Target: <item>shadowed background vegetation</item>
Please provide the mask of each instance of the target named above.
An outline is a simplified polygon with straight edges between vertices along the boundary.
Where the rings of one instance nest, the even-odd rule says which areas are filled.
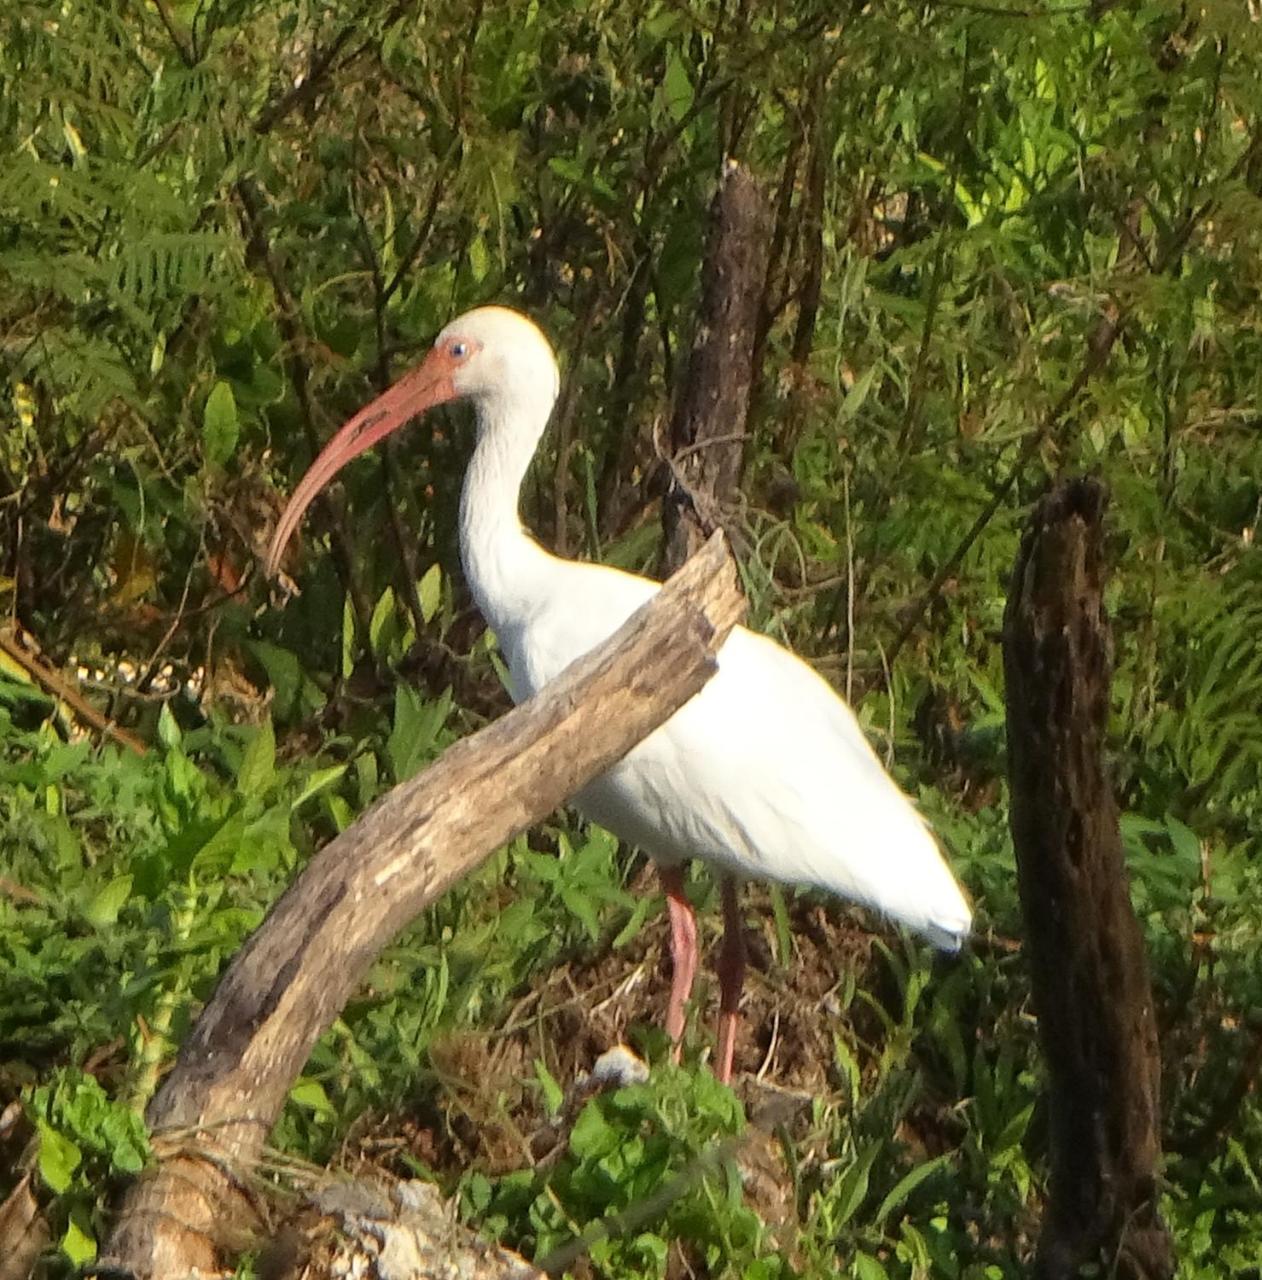
[[[116,1180],[144,1159],[138,1113],[222,966],[306,856],[387,787],[506,705],[493,647],[460,582],[454,520],[468,421],[435,414],[356,467],[309,520],[286,568],[303,590],[281,610],[256,569],[282,500],[333,427],[420,356],[444,321],[481,301],[511,302],[536,317],[557,345],[565,387],[522,503],[526,522],[555,550],[642,570],[657,562],[663,432],[691,336],[706,208],[724,156],[738,156],[766,190],[773,223],[736,539],[755,623],[809,657],[843,690],[939,830],[979,909],[977,944],[948,964],[832,901],[751,894],[758,974],[738,1067],[798,1101],[789,1118],[746,1147],[746,1192],[721,1170],[591,1254],[599,1275],[1018,1276],[1031,1249],[1045,1178],[1045,1132],[1006,818],[999,620],[1021,519],[1052,476],[1090,470],[1110,485],[1116,772],[1136,902],[1153,957],[1165,1076],[1168,1213],[1185,1276],[1255,1275],[1262,1244],[1262,1112],[1252,1087],[1262,1054],[1262,571],[1254,541],[1261,510],[1262,24],[1251,5],[748,4],[737,0],[509,5],[293,1],[9,3],[0,11],[0,361],[0,876],[0,1100],[3,1155],[33,1160],[61,1274],[93,1255]],[[683,1069],[588,1104],[570,1130],[549,1121],[574,1075],[623,1034],[662,1062],[652,1027],[664,926],[642,867],[602,833],[558,819],[453,893],[392,950],[315,1055],[274,1140],[292,1178],[365,1163],[440,1178],[470,1220],[531,1255],[545,1255],[594,1217],[638,1203],[744,1117],[703,1066],[704,1029],[694,1031]],[[51,669],[148,750],[141,756],[49,689]]]

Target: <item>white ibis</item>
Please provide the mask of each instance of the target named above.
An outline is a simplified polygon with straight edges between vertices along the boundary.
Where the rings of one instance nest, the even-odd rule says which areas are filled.
[[[878,760],[849,707],[811,667],[764,636],[737,627],[719,652],[717,672],[697,695],[608,772],[590,783],[573,799],[581,812],[656,860],[669,906],[673,976],[665,1027],[678,1049],[697,962],[695,914],[684,893],[682,865],[699,857],[721,869],[724,935],[718,961],[721,997],[717,1076],[729,1081],[746,956],[734,876],[824,888],[876,909],[945,949],[955,949],[971,927],[971,912],[927,825]],[[484,306],[448,324],[425,359],[340,429],[312,464],[283,513],[269,550],[268,571],[273,574],[285,545],[313,497],[347,462],[430,407],[461,398],[473,402],[478,436],[463,484],[459,532],[463,566],[474,598],[506,657],[515,700],[527,699],[615,630],[658,589],[654,582],[609,567],[558,558],[542,548],[523,528],[518,513],[519,489],[559,392],[558,368],[549,342],[531,321],[510,309]]]

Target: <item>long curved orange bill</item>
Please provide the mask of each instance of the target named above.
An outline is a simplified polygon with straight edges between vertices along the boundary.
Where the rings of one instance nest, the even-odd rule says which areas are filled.
[[[427,409],[454,399],[458,394],[452,378],[455,363],[446,351],[435,348],[423,361],[343,425],[329,441],[306,472],[290,499],[277,525],[267,552],[264,569],[268,578],[276,575],[285,547],[310,503],[345,464]]]

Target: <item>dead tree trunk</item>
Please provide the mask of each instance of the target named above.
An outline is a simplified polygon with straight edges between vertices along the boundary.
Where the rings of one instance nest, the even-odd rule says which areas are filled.
[[[1011,819],[1034,999],[1050,1086],[1051,1190],[1033,1274],[1041,1280],[1072,1280],[1085,1265],[1126,1280],[1164,1280],[1173,1274],[1172,1245],[1158,1210],[1156,1181],[1161,1153],[1158,1044],[1145,949],[1130,899],[1115,800],[1104,756],[1111,669],[1111,637],[1102,601],[1105,573],[1101,530],[1106,491],[1092,479],[1063,482],[1037,506],[1017,556],[1005,615],[1004,636]]]
[[[742,468],[752,380],[752,360],[765,272],[766,212],[764,199],[748,171],[729,161],[711,206],[709,235],[702,267],[702,295],[687,372],[671,424],[669,471],[662,512],[665,537],[663,568],[670,572],[682,564],[710,532],[723,526],[723,512],[733,507]]]
[[[150,1280],[216,1272],[220,1252],[244,1245],[243,1233],[258,1225],[251,1172],[286,1097],[317,1039],[338,1014],[380,952],[421,910],[513,836],[547,814],[671,716],[713,674],[715,654],[743,610],[724,540],[719,535],[604,645],[577,661],[536,697],[450,749],[430,769],[396,788],[317,855],[232,962],[146,1114],[158,1163],[129,1189],[101,1266]]]

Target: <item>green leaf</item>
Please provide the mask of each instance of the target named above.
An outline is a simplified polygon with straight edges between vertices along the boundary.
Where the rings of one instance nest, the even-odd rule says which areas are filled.
[[[694,96],[694,90],[686,67],[677,45],[672,45],[668,55],[663,84],[664,100],[668,111],[676,123],[682,121],[692,107]]]
[[[116,877],[92,898],[83,911],[84,919],[95,928],[100,929],[108,928],[116,923],[120,911],[130,895],[133,883],[133,876],[129,874]]]
[[[849,422],[854,420],[866,401],[881,372],[881,367],[877,364],[873,364],[857,377],[847,392],[839,410],[839,416],[842,422]]]
[[[513,684],[511,676],[505,663],[497,650],[493,649],[488,652],[489,660],[504,690],[511,694],[513,690]]]
[[[243,850],[245,842],[246,824],[244,816],[239,812],[229,814],[213,828],[206,831],[206,837],[193,852],[189,864],[190,869],[194,869],[207,876],[216,877],[227,873]]]
[[[353,811],[342,796],[332,792],[323,797],[325,807],[339,834],[346,829],[354,819]]]
[[[72,1213],[66,1231],[61,1240],[61,1249],[76,1267],[82,1267],[92,1262],[97,1257],[97,1244],[90,1232],[81,1222],[81,1211],[77,1209]]]
[[[862,1251],[857,1251],[853,1258],[852,1273],[856,1280],[888,1280],[888,1274],[885,1268],[877,1259]]]
[[[394,593],[392,587],[387,587],[380,596],[371,615],[369,631],[369,640],[372,653],[379,659],[389,658],[388,647],[397,630]]]
[[[786,904],[784,892],[777,884],[771,884],[769,888],[775,926],[775,934],[777,942],[777,958],[779,965],[787,967],[793,962],[792,928]]]
[[[445,723],[451,707],[450,690],[433,702],[425,702],[416,691],[407,685],[400,685],[396,691],[393,725],[386,746],[386,752],[395,781],[400,783],[410,777],[432,757],[437,736]]]
[[[482,236],[477,236],[468,244],[468,259],[471,273],[476,284],[480,284],[486,277],[489,265],[489,256]]]
[[[133,1174],[141,1170],[149,1153],[147,1135],[142,1117],[120,1102],[110,1102],[101,1124],[102,1133],[108,1143],[111,1163],[116,1169]]]
[[[874,1226],[879,1228],[883,1226],[887,1217],[904,1203],[908,1197],[918,1186],[946,1164],[947,1156],[943,1154],[915,1167],[895,1184],[882,1201],[874,1218]]]
[[[1192,868],[1200,868],[1202,860],[1202,847],[1200,839],[1190,828],[1173,816],[1166,816],[1166,828],[1175,854]]]
[[[562,880],[559,884],[560,897],[568,909],[582,925],[592,940],[599,938],[601,931],[600,920],[591,897],[583,888],[571,885]]]
[[[418,594],[421,606],[423,621],[429,623],[436,614],[441,602],[441,587],[442,583],[441,568],[438,562],[434,562],[425,573],[418,584]]]
[[[255,640],[247,642],[246,647],[263,668],[275,692],[274,707],[276,714],[284,718],[299,713],[319,709],[326,700],[322,692],[304,673],[296,655],[289,650],[266,641]]]
[[[786,1273],[783,1261],[778,1257],[772,1258],[758,1258],[742,1271],[742,1280],[780,1280]]]
[[[203,447],[207,461],[214,465],[222,465],[231,457],[237,445],[239,434],[239,426],[237,408],[233,390],[227,382],[220,380],[212,389],[206,401],[203,418]]]
[[[1015,1114],[1007,1121],[994,1142],[993,1150],[997,1154],[1017,1148],[1023,1139],[1033,1113],[1034,1103],[1029,1103]]]
[[[260,797],[273,783],[275,776],[275,733],[269,717],[261,724],[251,740],[244,754],[237,773],[238,792],[247,797]]]
[[[581,1160],[597,1159],[616,1149],[623,1142],[623,1136],[609,1124],[601,1110],[598,1099],[594,1099],[585,1105],[571,1131],[569,1143],[571,1151]]]
[[[371,751],[363,751],[354,758],[355,777],[360,807],[365,807],[376,797],[379,787],[379,770],[377,755]]]
[[[38,1167],[43,1181],[55,1194],[64,1194],[71,1185],[74,1173],[82,1161],[82,1152],[74,1142],[40,1119],[37,1123],[39,1142]]]
[[[158,736],[160,744],[168,751],[174,751],[179,748],[182,738],[181,731],[168,702],[163,702],[158,721]]]
[[[839,1228],[850,1220],[863,1202],[867,1195],[871,1168],[883,1144],[873,1140],[840,1179],[837,1189],[837,1203],[833,1220],[834,1228]]]
[[[342,617],[341,652],[341,673],[343,680],[349,679],[354,670],[356,622],[351,596],[348,592],[344,597]]]
[[[291,803],[291,812],[295,812],[307,801],[334,784],[346,773],[348,765],[340,764],[315,771],[308,778],[299,794]]]
[[[289,838],[289,811],[277,806],[267,808],[257,817],[244,826],[228,864],[228,874],[235,876],[250,874],[269,874],[278,869],[290,866],[293,848]]]
[[[652,899],[646,895],[639,895],[635,901],[635,905],[627,922],[615,937],[611,945],[616,950],[624,946],[638,934],[654,904]]]
[[[535,1073],[543,1093],[545,1108],[548,1115],[554,1116],[560,1113],[564,1103],[564,1091],[541,1058],[536,1058],[535,1063]]]
[[[480,1217],[485,1214],[491,1203],[493,1189],[490,1180],[481,1172],[472,1172],[466,1176],[462,1190],[464,1198],[475,1215]]]
[[[290,1090],[289,1097],[295,1104],[322,1115],[334,1115],[335,1111],[322,1084],[318,1081],[308,1077],[301,1077]]]

